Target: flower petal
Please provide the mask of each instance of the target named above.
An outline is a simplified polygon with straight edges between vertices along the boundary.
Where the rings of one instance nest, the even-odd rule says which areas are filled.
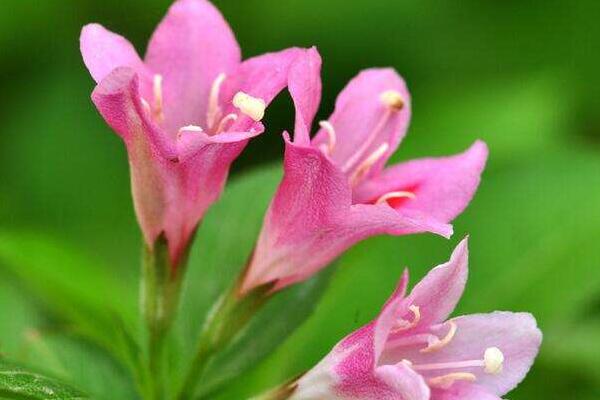
[[[371,69],[363,71],[349,83],[339,96],[336,102],[335,110],[329,120],[335,130],[337,138],[337,143],[331,155],[333,161],[346,172],[353,171],[370,155],[386,142],[390,146],[385,153],[372,167],[369,174],[374,175],[380,171],[387,160],[395,150],[406,133],[410,118],[410,96],[404,82],[394,69],[387,69]],[[382,102],[381,97],[383,93],[392,90],[399,93],[403,101],[403,107],[399,110],[395,110]],[[313,145],[319,146],[328,143],[328,136],[325,130],[321,129],[314,138]]]
[[[405,269],[399,282],[395,290],[386,302],[379,315],[373,323],[374,327],[373,342],[375,356],[374,361],[375,365],[378,361],[380,356],[383,352],[390,333],[398,319],[399,313],[403,311],[404,302],[403,302],[409,278],[408,269]]]
[[[502,371],[496,375],[485,373],[482,367],[462,368],[461,372],[473,373],[477,378],[476,383],[489,392],[499,396],[506,394],[521,382],[531,367],[540,347],[542,335],[533,316],[527,313],[494,312],[489,314],[475,314],[456,318],[452,320],[458,327],[455,336],[446,346],[435,352],[423,354],[416,350],[406,351],[403,356],[415,364],[453,362],[465,360],[477,360],[482,359],[487,348],[496,347],[503,353],[504,359]]]
[[[194,132],[183,132],[187,148],[180,149],[182,158],[177,165],[177,170],[171,174],[169,185],[170,205],[165,222],[165,231],[170,243],[173,243],[172,255],[177,262],[198,224],[208,209],[220,196],[224,188],[232,162],[238,157],[245,147],[252,133],[227,133],[215,136],[208,136]],[[186,136],[196,134],[198,139],[192,139]]]
[[[150,79],[150,75],[132,44],[125,38],[106,29],[102,25],[96,24],[89,24],[83,27],[80,37],[80,48],[83,59],[94,80],[98,83],[102,80],[117,67],[128,67],[134,70],[144,80]]]
[[[416,198],[407,198],[393,199],[389,201],[390,206],[410,214],[414,212],[429,216],[443,223],[449,222],[462,212],[471,200],[479,184],[481,175],[486,163],[488,153],[487,146],[482,141],[476,141],[466,152],[450,157],[421,159],[399,164],[384,170],[380,175],[366,181],[354,190],[354,201],[360,203],[373,203],[386,194],[393,192],[412,192]]]
[[[294,142],[301,145],[308,146],[310,142],[310,135],[311,127],[321,99],[322,85],[320,75],[322,60],[316,48],[312,48],[303,55],[297,59],[290,71],[289,78],[289,91],[293,100],[296,111],[296,116],[294,134]]]
[[[230,74],[241,61],[240,50],[233,33],[221,14],[211,3],[205,0],[178,0],[173,4],[153,35],[149,44],[145,60],[154,73],[163,75],[164,116],[166,129],[174,135],[181,126],[194,125],[205,126],[209,95],[214,81],[220,73]]]
[[[448,390],[436,389],[432,390],[431,396],[431,400],[502,400],[501,398],[490,392],[486,389],[476,384],[470,383],[464,383],[456,382]]]
[[[139,76],[133,69],[126,67],[118,67],[103,79],[92,92],[92,100],[110,127],[124,139],[127,145],[131,140],[146,141],[155,155],[166,159],[173,160],[177,159],[177,151],[173,143],[160,128],[156,126],[145,110],[142,104],[140,94]]]
[[[278,281],[278,289],[283,287],[285,282],[293,276],[295,282],[307,277],[332,259],[313,252],[331,252],[333,244],[328,241],[337,233],[333,221],[349,204],[351,194],[345,176],[316,148],[294,145],[285,133],[286,147],[284,163],[284,175],[265,217],[262,230],[251,262],[248,268],[242,291],[270,282]]]
[[[165,188],[173,162],[169,159],[175,159],[177,155],[175,148],[145,114],[139,95],[138,75],[132,69],[125,67],[119,67],[102,80],[92,94],[92,100],[106,121],[123,139],[127,147],[128,155],[131,167],[132,188],[135,208],[147,244],[151,246],[163,230],[169,200]]]
[[[430,400],[430,390],[422,377],[404,364],[400,363],[395,365],[384,365],[376,369],[376,375],[382,382],[386,384],[387,388],[391,393],[381,390],[381,395],[374,393],[372,399],[417,400]]]
[[[351,208],[351,212],[348,216],[345,225],[352,226],[361,226],[365,229],[376,229],[372,234],[378,234],[403,235],[416,233],[431,232],[449,238],[453,232],[451,226],[440,222],[426,215],[420,213],[397,211],[386,205],[355,204]]]
[[[245,145],[249,139],[255,137],[264,131],[262,124],[259,124],[260,129],[246,132],[224,132],[217,135],[209,135],[204,132],[199,132],[193,129],[185,128],[180,129],[177,140],[178,158],[182,163],[196,156],[204,147],[214,145],[223,145],[241,142]]]
[[[438,226],[428,224],[427,220],[410,218],[386,205],[351,205],[351,193],[347,178],[320,150],[295,144],[287,138],[286,143],[286,152],[284,164],[284,177],[267,212],[254,254],[248,268],[243,287],[243,292],[253,287],[275,281],[274,291],[306,279],[327,265],[351,246],[368,237],[384,233],[398,235],[416,231],[436,230]]]
[[[464,290],[466,284],[468,272],[468,239],[463,239],[456,248],[448,262],[437,267],[430,271],[413,289],[406,299],[406,304],[418,306],[420,309],[421,318],[418,326],[425,327],[444,321],[455,308]]]

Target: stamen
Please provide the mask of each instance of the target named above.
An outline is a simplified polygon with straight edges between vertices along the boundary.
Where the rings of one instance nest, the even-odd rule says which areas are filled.
[[[256,122],[260,121],[264,117],[266,106],[266,102],[262,99],[253,97],[243,92],[238,92],[233,99],[233,105],[237,108],[244,114],[250,117]]]
[[[161,122],[164,120],[163,105],[163,96],[162,85],[163,77],[159,74],[155,74],[153,78],[153,83],[154,105],[154,114],[157,121]]]
[[[197,133],[203,132],[203,130],[200,126],[192,125],[186,125],[188,126],[181,127],[178,132],[177,137],[179,138],[182,134],[183,131],[199,132]]]
[[[226,124],[230,122],[231,121],[235,121],[239,117],[235,114],[231,113],[231,114],[226,115],[220,122],[216,130],[215,129],[215,134],[221,133],[221,132],[225,130]]]
[[[486,348],[484,355],[484,358],[479,360],[469,360],[452,362],[423,364],[414,364],[408,360],[402,360],[402,362],[410,366],[413,370],[418,371],[452,370],[470,368],[483,368],[486,374],[496,375],[502,372],[504,357],[503,353],[496,347]]]
[[[356,185],[360,179],[366,175],[375,163],[381,159],[389,149],[389,143],[384,143],[381,145],[359,165],[351,177],[350,180],[352,186]]]
[[[496,347],[492,347],[485,350],[484,356],[484,370],[487,374],[496,375],[502,372],[504,359],[504,356],[500,349]]]
[[[152,111],[150,106],[148,102],[143,98],[141,98],[141,103],[144,109],[144,111],[150,115],[152,114]]]
[[[328,121],[324,120],[319,122],[319,125],[324,129],[328,136],[328,141],[325,153],[329,155],[331,155],[332,154],[336,144],[336,133],[334,128],[332,124]]]
[[[449,330],[445,337],[441,340],[437,338],[425,348],[420,350],[421,353],[429,353],[437,351],[449,344],[455,335],[457,330],[457,324],[451,321],[447,321],[450,326]]]
[[[458,372],[456,373],[452,373],[428,379],[427,383],[429,386],[443,389],[447,389],[451,387],[454,382],[458,380],[472,382],[476,381],[476,376],[471,373]]]
[[[391,109],[395,111],[399,111],[403,108],[405,103],[403,97],[398,91],[394,90],[387,90],[380,94],[380,99],[383,104],[387,106]]]
[[[416,195],[412,192],[406,191],[394,191],[396,192],[391,192],[386,194],[382,196],[376,201],[375,205],[383,204],[392,199],[405,198],[415,199]]]
[[[207,125],[209,128],[213,127],[216,123],[218,118],[221,111],[219,105],[219,101],[220,89],[222,85],[226,78],[226,73],[220,73],[213,82],[210,92],[209,97],[207,113]]]
[[[410,305],[409,309],[413,314],[413,319],[411,322],[401,319],[397,321],[396,325],[392,330],[393,333],[395,333],[413,328],[418,324],[421,318],[420,308],[414,305]]]
[[[383,114],[381,118],[376,126],[371,133],[362,144],[360,148],[346,161],[342,167],[342,171],[346,173],[352,169],[352,168],[360,159],[373,143],[377,137],[386,125],[389,119],[393,114],[391,110],[386,110]]]

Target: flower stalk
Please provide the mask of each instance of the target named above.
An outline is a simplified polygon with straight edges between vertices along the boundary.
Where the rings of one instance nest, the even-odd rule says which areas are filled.
[[[241,296],[240,291],[241,282],[239,278],[216,302],[208,315],[199,338],[197,350],[191,363],[180,390],[177,399],[182,400],[191,398],[194,394],[207,367],[218,352],[230,344],[247,325],[269,298],[272,292],[272,285],[263,285]]]
[[[172,268],[169,258],[168,246],[164,238],[160,236],[152,249],[145,246],[144,250],[142,266],[141,299],[140,303],[148,332],[148,368],[150,375],[150,390],[152,399],[161,399],[164,395],[164,382],[163,359],[166,338],[174,320],[178,308],[181,290],[181,284],[187,261],[187,256],[183,258],[182,262],[177,269]]]

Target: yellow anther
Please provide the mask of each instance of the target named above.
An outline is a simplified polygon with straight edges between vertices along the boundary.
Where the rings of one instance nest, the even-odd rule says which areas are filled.
[[[181,137],[181,136],[184,131],[191,132],[195,132],[199,133],[203,132],[203,130],[200,126],[192,125],[186,125],[188,126],[181,127],[178,132],[177,134],[177,138]]]
[[[405,102],[402,96],[398,91],[394,90],[388,90],[381,93],[380,98],[381,102],[385,105],[392,109],[392,110],[399,111],[404,107]]]
[[[259,98],[253,97],[243,92],[238,92],[233,99],[233,105],[237,108],[244,114],[248,116],[252,119],[257,122],[261,120],[264,116],[266,107],[266,104],[264,100]]]
[[[487,374],[496,375],[502,372],[504,359],[504,355],[501,350],[496,347],[487,348],[484,354],[484,370]]]

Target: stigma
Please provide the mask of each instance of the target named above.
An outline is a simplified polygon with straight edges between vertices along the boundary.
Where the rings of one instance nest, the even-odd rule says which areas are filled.
[[[393,110],[398,111],[402,110],[404,108],[405,102],[402,96],[399,91],[393,90],[387,90],[380,94],[380,99],[383,104]]]
[[[254,97],[240,91],[234,97],[232,102],[235,107],[239,109],[242,113],[246,115],[256,122],[260,121],[264,116],[266,107],[266,103],[263,99]]]

